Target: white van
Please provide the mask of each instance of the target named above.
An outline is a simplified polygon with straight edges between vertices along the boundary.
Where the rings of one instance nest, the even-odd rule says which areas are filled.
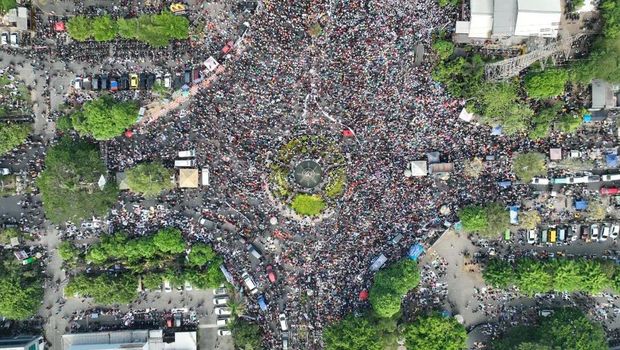
[[[260,260],[262,259],[262,255],[257,248],[257,247],[252,244],[251,243],[248,247],[248,250],[250,254],[258,260]]]
[[[210,169],[204,168],[203,168],[201,172],[201,182],[202,186],[209,186],[210,182],[209,175],[210,175],[209,170]]]
[[[288,331],[288,327],[287,323],[286,316],[285,314],[280,314],[279,316],[279,320],[281,328],[282,331],[284,332]]]
[[[189,160],[175,160],[174,165],[176,167],[194,167],[195,165],[195,160],[191,159],[187,159]]]
[[[195,157],[195,150],[188,150],[184,151],[179,151],[178,153],[178,157],[181,158],[186,158]]]
[[[171,292],[172,290],[170,282],[168,280],[164,280],[164,291],[167,292]]]
[[[242,278],[246,286],[252,295],[258,293],[258,290],[256,284],[251,276],[246,272],[245,271],[242,275]]]

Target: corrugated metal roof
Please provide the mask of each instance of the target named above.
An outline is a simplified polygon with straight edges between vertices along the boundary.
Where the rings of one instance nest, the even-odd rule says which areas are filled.
[[[495,1],[493,14],[494,18],[493,25],[493,35],[504,35],[509,36],[514,34],[516,21],[517,17],[517,0],[503,0],[499,1]]]
[[[549,12],[560,13],[562,12],[560,0],[518,0],[518,11],[543,12]]]
[[[493,0],[472,0],[470,1],[471,13],[472,15],[479,14],[489,14],[489,15],[493,14]]]

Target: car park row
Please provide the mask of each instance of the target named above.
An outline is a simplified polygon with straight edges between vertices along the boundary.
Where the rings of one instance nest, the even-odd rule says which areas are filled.
[[[609,239],[616,240],[620,233],[620,223],[595,223],[593,224],[582,224],[550,226],[540,230],[529,230],[527,233],[527,241],[529,244],[546,243],[560,243],[574,241],[580,239],[586,242],[603,242]]]
[[[99,74],[75,77],[72,85],[74,89],[79,90],[105,91],[106,90],[112,91],[125,90],[150,90],[156,84],[168,89],[172,89],[176,90],[181,89],[184,85],[188,86],[192,84],[203,80],[204,76],[200,69],[188,69],[181,72],[160,74],[162,73],[125,73],[117,75],[109,74]]]
[[[10,32],[3,32],[0,36],[1,44],[2,46],[9,45],[12,47],[19,47],[19,42],[18,33],[14,32],[8,33]]]

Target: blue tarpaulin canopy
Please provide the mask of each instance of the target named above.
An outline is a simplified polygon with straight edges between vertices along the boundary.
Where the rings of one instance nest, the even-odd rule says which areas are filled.
[[[579,201],[575,201],[575,209],[578,210],[586,210],[588,206],[588,205],[587,201],[583,200],[577,200]]]
[[[617,155],[613,154],[607,154],[606,157],[607,166],[610,167],[617,167],[618,165],[618,159]]]
[[[510,206],[510,223],[515,225],[518,224],[518,211],[519,207],[517,206]]]
[[[411,246],[408,253],[409,258],[415,261],[424,253],[424,247],[420,244],[416,244],[412,246]]]
[[[498,125],[499,126],[495,126],[492,128],[491,135],[495,136],[499,136],[502,135],[502,127]]]
[[[266,311],[267,309],[267,305],[264,296],[260,295],[258,299],[258,303],[261,310]]]
[[[583,122],[588,123],[592,121],[592,115],[588,114],[585,114],[583,117]]]

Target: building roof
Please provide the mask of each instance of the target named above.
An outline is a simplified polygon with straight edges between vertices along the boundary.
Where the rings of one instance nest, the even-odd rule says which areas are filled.
[[[412,161],[411,163],[410,161],[411,172],[411,176],[418,176],[416,177],[422,176],[426,176],[428,173],[427,162],[425,161]]]
[[[452,163],[433,163],[435,164],[430,164],[429,168],[429,172],[432,174],[443,174],[452,172],[454,169],[454,164]]]
[[[506,36],[510,36],[514,34],[517,17],[517,0],[504,0],[500,1],[495,1],[494,5],[493,14],[493,35]]]
[[[168,342],[164,341],[164,335],[162,330],[128,330],[126,331],[117,331],[92,333],[70,334],[62,335],[63,350],[106,350],[129,349],[156,350],[197,350],[196,332],[174,332],[174,342]]]
[[[44,344],[42,337],[38,336],[21,335],[16,337],[6,338],[0,338],[0,349],[5,350],[27,350],[31,349],[39,350],[43,350]],[[34,347],[31,346],[34,345]]]
[[[562,12],[560,0],[518,0],[518,8],[519,12],[525,11],[532,12],[547,12],[560,13]]]
[[[198,169],[184,168],[179,169],[178,183],[180,188],[197,188],[199,183],[199,173]]]
[[[611,84],[605,81],[596,79],[592,81],[592,102],[591,109],[603,109],[613,107],[616,105],[616,101]]]
[[[493,0],[472,0],[470,1],[471,13],[472,15],[477,14],[493,14],[494,2]]]
[[[469,34],[470,30],[470,22],[468,21],[457,21],[456,23],[455,32],[458,34]]]

